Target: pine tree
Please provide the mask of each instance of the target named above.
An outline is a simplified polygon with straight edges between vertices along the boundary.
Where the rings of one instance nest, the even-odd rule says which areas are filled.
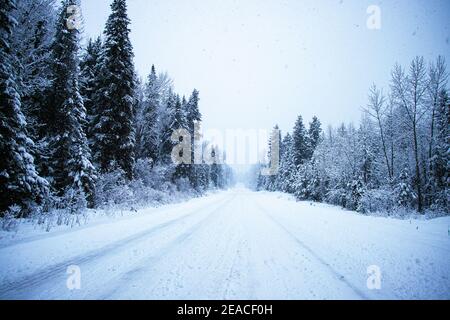
[[[202,119],[202,115],[199,110],[199,102],[200,100],[199,95],[199,91],[195,89],[194,90],[191,96],[186,104],[186,124],[189,131],[192,137],[194,136],[194,126],[196,122],[200,122]]]
[[[201,164],[197,165],[196,168],[197,184],[198,182],[197,190],[201,191],[205,191],[206,190],[210,187],[211,167],[210,165],[206,164],[204,156],[202,152]],[[203,142],[200,149],[205,150],[208,148],[208,142],[204,141]]]
[[[174,126],[174,121],[176,110],[177,98],[176,94],[171,91],[164,107],[159,110],[158,119],[159,124],[158,133],[159,138],[158,143],[158,161],[162,164],[172,164],[171,155],[173,148],[176,144],[172,141],[172,137]]]
[[[3,0],[0,4],[0,150],[2,150],[0,158],[0,216],[12,205],[20,205],[25,214],[32,201],[39,201],[46,197],[48,192],[48,184],[44,179],[40,178],[36,171],[33,158],[28,151],[34,146],[32,140],[27,136],[26,121],[21,109],[21,98],[18,92],[18,84],[13,65],[18,62],[12,53],[11,44],[11,38],[16,22],[12,15],[15,5],[15,0]]]
[[[214,188],[220,188],[222,184],[221,183],[222,169],[222,165],[215,160],[210,166],[210,179],[211,183]],[[211,150],[211,157],[212,159],[216,159],[216,154],[217,156],[218,151],[217,147],[213,147]]]
[[[101,72],[101,61],[102,45],[101,38],[99,37],[94,40],[90,39],[80,62],[80,92],[83,98],[84,104],[86,111],[87,119],[86,134],[90,142],[94,132],[93,128],[98,121],[98,116],[97,103],[101,100],[97,97],[99,90],[100,92],[99,80]]]
[[[397,185],[395,189],[397,197],[397,204],[404,207],[412,207],[413,203],[417,198],[417,196],[412,187],[409,175],[409,171],[406,167],[401,173],[398,180],[399,180]]]
[[[132,46],[129,37],[130,31],[129,27],[130,21],[127,15],[127,9],[126,0],[114,0],[111,6],[112,12],[107,21],[104,33],[104,39],[102,69],[100,83],[102,87],[102,99],[99,103],[99,121],[96,125],[93,143],[93,148],[102,171],[106,172],[113,170],[118,166],[126,172],[128,179],[132,178],[135,159],[134,150],[135,139],[133,123],[134,89],[134,71]]]
[[[146,129],[146,125],[144,121],[144,117],[146,102],[146,95],[147,83],[143,84],[141,80],[136,73],[135,80],[135,84],[134,105],[133,109],[134,113],[133,126],[134,124],[135,146],[135,155],[136,161],[141,159],[148,160],[152,160],[144,154],[147,152],[144,148],[144,138],[147,138],[144,134],[144,130]]]
[[[294,161],[296,166],[300,166],[307,160],[310,153],[308,143],[308,138],[305,126],[304,125],[302,116],[299,116],[297,120],[294,128],[293,137],[293,145]]]
[[[279,173],[279,169],[281,157],[280,152],[280,148],[282,144],[281,132],[278,125],[275,125],[274,130],[273,128],[273,133],[269,139],[269,145],[268,156],[269,164],[270,168],[274,168],[278,166],[277,172],[272,172],[272,174],[266,177],[265,181],[266,185],[265,184],[265,189],[269,191],[276,191],[277,189],[276,183],[277,177]],[[278,142],[272,141],[274,133],[277,133],[278,137]],[[271,163],[278,160],[277,164]]]
[[[171,127],[172,131],[178,130],[181,129],[187,129],[187,125],[186,114],[182,107],[182,103],[181,99],[179,95],[175,95],[175,105],[174,109],[172,122]]]
[[[160,102],[160,95],[158,85],[158,78],[154,64],[151,69],[151,73],[149,74],[145,88],[145,100],[143,104],[142,116],[140,127],[140,136],[141,152],[139,157],[153,159],[153,161],[157,161],[157,132],[158,110]]]
[[[51,83],[51,71],[48,67],[51,63],[50,47],[54,34],[55,17],[56,15],[54,1],[44,0],[45,1],[25,0],[21,0],[16,3],[17,7],[13,14],[18,23],[12,36],[11,41],[11,48],[19,62],[15,64],[15,70],[17,73],[17,77],[21,79],[21,84],[18,89],[21,96],[22,106],[22,110],[26,117],[28,125],[27,129],[30,136],[37,144],[33,154],[39,157],[41,151],[38,143],[45,133],[45,127],[42,120],[46,117],[45,111],[47,91]]]
[[[317,117],[313,117],[313,121],[309,124],[308,137],[308,153],[309,151],[308,158],[311,159],[312,157],[314,152],[321,141],[322,133],[321,123]]]
[[[321,201],[323,200],[323,196],[325,193],[325,188],[322,177],[319,170],[315,159],[313,158],[310,163],[309,168],[309,183],[307,187],[308,191],[308,194],[311,200],[317,201]]]
[[[284,150],[281,158],[280,171],[279,169],[278,180],[279,180],[278,185],[279,190],[285,192],[290,193],[294,193],[294,185],[296,173],[296,169],[293,148],[293,140],[290,134],[288,133],[283,140],[282,144]]]
[[[52,68],[54,80],[51,90],[52,109],[55,113],[54,116],[55,122],[49,125],[48,145],[50,152],[49,170],[52,184],[58,195],[72,194],[72,199],[79,198],[83,195],[87,198],[89,205],[93,205],[95,170],[90,161],[90,151],[83,127],[86,121],[86,111],[79,91],[79,60],[78,56],[79,46],[79,31],[75,28],[68,28],[68,20],[71,15],[66,8],[72,5],[79,5],[78,0],[64,0],[57,24],[57,29],[52,49],[52,57],[53,63]]]
[[[299,200],[308,200],[308,192],[307,188],[309,183],[308,178],[309,180],[307,169],[307,165],[305,164],[306,165],[299,166],[295,178],[294,188],[294,193],[295,197]]]
[[[174,112],[173,113],[173,118],[171,126],[171,131],[172,133],[178,130],[187,129],[187,122],[185,110],[183,109],[183,105],[179,95],[176,95]],[[176,166],[176,170],[174,175],[174,179],[183,178],[189,178],[189,171],[190,165],[182,163]],[[172,142],[174,145],[176,144]],[[179,156],[183,156],[182,154]]]
[[[194,165],[195,155],[194,156],[195,151],[198,146],[195,145],[196,139],[199,139],[198,134],[195,130],[195,126],[199,124],[202,120],[202,115],[199,109],[199,103],[200,99],[198,90],[194,89],[191,96],[185,105],[186,115],[186,126],[191,136],[191,164],[189,168],[189,179],[193,187],[197,189],[199,184],[197,175],[196,171],[197,167]]]
[[[347,209],[359,211],[360,209],[360,202],[363,195],[364,195],[365,189],[362,177],[358,177],[353,179],[348,183],[347,188],[348,189],[347,196],[346,207]]]

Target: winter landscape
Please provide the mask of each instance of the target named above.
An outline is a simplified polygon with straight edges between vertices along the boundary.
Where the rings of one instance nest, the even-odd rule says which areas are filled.
[[[0,10],[0,300],[373,300],[450,299],[450,102],[448,80],[450,3],[444,0],[379,3],[375,1],[250,1],[243,3],[214,1],[106,0],[2,0]]]

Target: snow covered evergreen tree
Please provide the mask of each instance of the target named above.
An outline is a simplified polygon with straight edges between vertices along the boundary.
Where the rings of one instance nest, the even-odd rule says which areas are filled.
[[[282,143],[283,149],[281,157],[280,166],[279,172],[277,176],[277,182],[278,190],[289,193],[293,193],[296,174],[296,170],[293,148],[293,141],[291,136],[288,132],[284,138]]]
[[[175,104],[172,121],[171,127],[172,131],[178,130],[181,129],[187,129],[187,122],[185,110],[183,108],[182,102],[180,97],[177,93],[177,95],[175,95]]]
[[[90,38],[80,63],[80,92],[83,98],[86,115],[87,124],[86,129],[86,134],[88,138],[88,141],[91,141],[94,130],[93,129],[96,123],[98,123],[98,112],[97,105],[100,100],[98,96],[100,89],[99,80],[101,72],[101,63],[102,45],[101,38],[99,37],[94,40]]]
[[[202,115],[199,109],[199,103],[200,99],[198,90],[194,89],[191,96],[187,102],[185,106],[186,114],[186,126],[191,136],[191,163],[192,163],[189,167],[189,179],[193,187],[197,189],[199,185],[197,174],[197,165],[194,165],[195,153],[194,155],[195,149],[199,147],[194,144],[199,138],[199,133],[195,131],[195,126],[199,124],[202,120]]]
[[[134,112],[133,121],[133,129],[135,140],[134,148],[135,147],[134,153],[136,161],[140,159],[147,159],[153,162],[151,159],[143,155],[144,152],[143,147],[143,142],[144,118],[145,104],[146,100],[145,93],[145,89],[146,84],[141,81],[143,80],[139,77],[137,72],[135,72],[134,85],[134,97],[133,114]]]
[[[127,7],[126,0],[114,0],[111,6],[112,12],[107,21],[104,33],[103,59],[101,76],[102,98],[98,105],[99,121],[96,125],[93,141],[93,149],[102,172],[113,170],[118,166],[126,172],[128,179],[132,178],[135,159],[134,150],[135,139],[133,123],[134,115],[134,71],[132,46],[129,37],[130,31],[129,27],[130,21],[127,15]]]
[[[205,163],[205,159],[203,157],[203,153],[202,156],[202,164],[198,165],[196,165],[196,174],[198,185],[196,189],[201,191],[205,191],[206,190],[210,187],[211,181],[210,182],[211,174],[211,166]],[[208,144],[207,142],[203,142],[201,147],[204,151],[207,148]]]
[[[309,178],[307,169],[307,164],[302,164],[304,165],[299,166],[297,172],[296,171],[295,181],[293,187],[295,197],[299,200],[308,200],[308,192],[307,188],[309,183]]]
[[[296,166],[299,166],[306,162],[310,153],[308,143],[308,138],[306,129],[304,125],[302,116],[299,116],[295,124],[295,125],[292,137],[293,139],[293,145],[294,161]]]
[[[21,210],[15,210],[19,214],[27,214],[29,207],[33,201],[40,201],[48,195],[48,183],[38,175],[34,164],[34,160],[29,151],[33,146],[33,141],[27,136],[26,121],[21,109],[21,98],[18,92],[19,85],[14,66],[18,62],[13,54],[11,46],[11,38],[16,22],[12,14],[16,4],[14,0],[5,0],[0,3],[0,150],[2,150],[0,158],[0,216],[13,205],[21,205]]]
[[[139,138],[135,141],[140,147],[138,157],[141,158],[147,158],[156,161],[157,157],[158,139],[157,127],[158,115],[158,111],[160,103],[160,94],[158,84],[158,79],[155,67],[153,64],[145,86],[144,93],[145,98],[142,107],[142,112],[138,121]]]
[[[216,154],[217,156],[218,152],[218,151],[217,147],[213,147],[211,150],[211,159],[214,159],[213,163],[210,166],[210,179],[211,183],[214,188],[221,188],[222,186],[222,179],[221,181],[222,173],[222,166],[217,160]]]
[[[365,190],[363,180],[364,179],[360,176],[353,179],[349,182],[347,186],[347,190],[348,190],[346,203],[345,207],[351,210],[360,211],[360,203],[361,199],[364,194]]]
[[[270,175],[265,177],[265,189],[271,191],[277,191],[277,186],[276,182],[279,171],[280,162],[281,158],[280,151],[280,147],[282,144],[281,132],[278,125],[275,125],[273,132],[268,142],[269,148],[267,156],[268,156],[269,166],[271,168],[277,167],[278,169],[276,173],[274,172]],[[278,134],[278,141],[272,141],[274,136],[276,137]],[[276,160],[279,163],[271,163]]]
[[[200,113],[199,106],[199,102],[200,100],[199,95],[199,91],[195,89],[194,90],[191,96],[187,102],[186,107],[186,125],[192,137],[194,136],[194,126],[196,122],[200,122],[202,119],[202,114]]]
[[[48,67],[51,63],[50,47],[54,34],[56,11],[55,0],[20,0],[16,2],[16,8],[12,13],[18,24],[11,38],[11,48],[18,62],[14,66],[17,73],[17,77],[21,79],[21,84],[18,89],[21,96],[22,106],[22,110],[26,117],[28,125],[27,128],[29,134],[36,143],[45,135],[45,128],[44,121],[47,115],[45,107],[46,103],[47,91],[51,83],[51,69]],[[34,149],[34,155],[39,158],[42,151],[38,143]]]
[[[395,190],[396,192],[398,205],[402,206],[403,207],[412,207],[414,203],[417,198],[417,196],[412,187],[409,175],[408,170],[406,167],[401,173],[398,180],[399,180]]]
[[[186,110],[183,109],[183,104],[181,99],[179,95],[176,95],[174,112],[173,113],[173,117],[171,127],[171,132],[174,133],[179,130],[187,129],[187,125]],[[176,170],[173,178],[176,179],[184,178],[189,179],[190,168],[190,164],[181,163],[176,165]],[[177,143],[172,141],[174,145]],[[180,154],[181,158],[184,154]]]
[[[160,124],[159,133],[158,149],[159,149],[158,157],[158,161],[163,164],[172,164],[171,155],[173,148],[176,144],[172,141],[172,137],[174,126],[174,120],[177,106],[177,95],[171,92],[164,109],[161,108],[162,113],[158,115]]]
[[[62,5],[56,28],[56,33],[52,49],[52,58],[53,62],[52,69],[54,79],[51,89],[51,108],[54,113],[54,123],[49,123],[49,134],[47,138],[50,156],[49,163],[49,173],[53,187],[59,196],[71,194],[70,203],[74,198],[79,199],[85,196],[91,206],[93,205],[95,170],[90,160],[91,156],[84,128],[86,117],[86,112],[79,88],[79,30],[75,28],[69,28],[68,20],[72,16],[68,9],[71,5],[80,5],[78,0],[65,0]]]
[[[315,116],[314,115],[312,122],[310,122],[308,132],[308,142],[309,150],[308,159],[312,158],[314,152],[321,141],[322,136],[322,132],[321,123],[319,119]]]

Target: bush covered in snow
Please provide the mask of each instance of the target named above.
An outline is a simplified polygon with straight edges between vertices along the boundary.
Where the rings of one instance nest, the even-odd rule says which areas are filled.
[[[146,206],[152,206],[170,203],[176,199],[190,197],[197,195],[187,179],[180,179],[172,183],[167,180],[172,172],[172,168],[168,167],[158,166],[152,167],[150,161],[138,161],[136,168],[136,178],[130,181],[126,179],[125,173],[121,170],[119,170],[101,175],[97,181],[96,186],[96,208],[109,210],[118,208],[124,210],[129,210],[133,211]]]
[[[344,207],[346,207],[347,199],[347,192],[346,190],[342,188],[337,188],[339,189],[333,189],[331,190],[326,194],[325,201],[326,202],[330,204],[339,206]]]
[[[362,213],[391,212],[395,209],[396,205],[394,200],[394,196],[392,190],[378,189],[374,189],[370,190],[367,190],[362,196],[360,200],[359,207],[358,211]]]
[[[15,217],[19,216],[21,210],[22,210],[20,206],[14,205],[9,208],[1,219],[1,228],[2,230],[11,231],[16,231],[18,226],[18,221]]]

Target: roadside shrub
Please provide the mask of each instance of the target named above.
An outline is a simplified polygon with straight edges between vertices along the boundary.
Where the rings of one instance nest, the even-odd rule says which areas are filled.
[[[17,216],[18,218],[22,209],[21,207],[17,205],[13,205],[6,211],[1,219],[1,226],[2,230],[9,231],[9,232],[16,231],[18,227],[18,221]]]
[[[328,192],[325,199],[327,203],[334,205],[337,205],[345,208],[347,203],[347,192],[344,188],[340,188],[338,189],[333,189]]]
[[[133,194],[125,179],[125,174],[122,170],[118,169],[109,173],[102,174],[96,182],[95,206],[98,208],[109,208],[120,204],[124,204],[132,202]]]
[[[375,189],[366,190],[360,199],[358,211],[362,213],[390,212],[392,212],[396,205],[394,200],[395,198],[393,193],[391,190]]]

